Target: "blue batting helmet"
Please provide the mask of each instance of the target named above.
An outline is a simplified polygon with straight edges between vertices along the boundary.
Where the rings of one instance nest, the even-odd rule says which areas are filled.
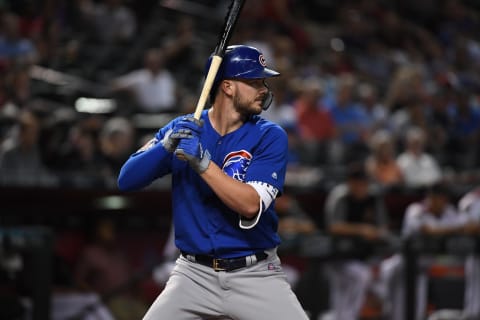
[[[232,45],[227,47],[213,85],[212,87],[211,98],[215,93],[220,81],[224,79],[260,79],[278,76],[280,73],[266,67],[266,62],[263,54],[257,49],[253,47],[244,45]],[[206,73],[207,73],[213,57],[210,57],[207,62],[206,67]]]

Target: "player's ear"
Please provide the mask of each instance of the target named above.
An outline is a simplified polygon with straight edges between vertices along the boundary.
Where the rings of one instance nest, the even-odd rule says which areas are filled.
[[[234,91],[234,88],[233,81],[229,80],[223,80],[220,85],[223,92],[228,96],[232,96]]]

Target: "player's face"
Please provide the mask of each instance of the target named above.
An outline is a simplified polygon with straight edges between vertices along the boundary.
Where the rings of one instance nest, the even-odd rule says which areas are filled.
[[[445,210],[448,205],[448,197],[444,195],[430,195],[429,199],[430,207],[430,211],[437,216],[441,216]]]
[[[244,79],[236,81],[237,89],[234,94],[233,99],[234,107],[236,111],[242,114],[260,114],[263,110],[262,108],[263,102],[268,91],[264,79]]]

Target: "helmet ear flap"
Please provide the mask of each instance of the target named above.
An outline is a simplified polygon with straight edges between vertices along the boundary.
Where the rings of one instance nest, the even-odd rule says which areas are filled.
[[[269,89],[268,91],[263,99],[262,108],[263,110],[267,110],[270,106],[273,101],[274,96],[272,92]]]
[[[267,110],[273,101],[274,96],[268,85],[264,79],[263,81],[263,85],[267,88],[267,92],[263,98],[262,107],[263,110]]]

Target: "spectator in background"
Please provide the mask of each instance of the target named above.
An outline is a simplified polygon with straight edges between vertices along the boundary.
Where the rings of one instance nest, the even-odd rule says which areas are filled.
[[[7,87],[9,91],[8,101],[16,108],[20,109],[26,106],[32,98],[31,87],[30,67],[26,65],[21,65],[11,70],[7,77],[8,78]]]
[[[126,91],[134,96],[132,102],[136,104],[136,109],[132,112],[158,113],[177,111],[176,81],[170,72],[165,67],[165,57],[162,49],[156,48],[151,48],[146,51],[144,57],[144,67],[117,78],[113,80],[112,87],[113,92]]]
[[[54,160],[53,166],[64,184],[80,188],[85,187],[87,188],[92,187],[106,188],[107,184],[105,180],[106,172],[105,160],[100,152],[97,137],[97,132],[89,128],[84,121],[79,120],[68,131],[66,141],[60,146],[57,154],[52,157]]]
[[[402,135],[412,127],[418,127],[425,133],[426,139],[431,137],[430,131],[432,128],[432,123],[430,120],[428,112],[428,106],[424,104],[418,100],[413,100],[408,102],[399,109],[392,113],[390,118],[390,122],[392,126],[392,130],[397,137]]]
[[[374,131],[378,130],[378,129],[391,130],[390,115],[384,105],[380,102],[379,97],[378,87],[370,83],[364,82],[358,85],[358,96],[360,108],[364,109],[369,119],[370,123],[371,130]]]
[[[344,148],[343,157],[344,163],[362,161],[368,152],[367,142],[370,137],[371,132],[370,123],[366,112],[361,106],[356,103],[354,93],[356,92],[357,80],[352,74],[347,74],[340,77],[337,86],[335,99],[330,107],[330,111],[333,119],[334,125]]]
[[[109,44],[116,43],[124,43],[129,41],[134,36],[137,26],[136,18],[132,10],[124,4],[124,0],[101,0],[95,7],[94,13],[93,13],[96,37],[100,43],[105,43]]]
[[[450,140],[447,147],[447,151],[451,158],[450,163],[457,168],[471,169],[478,164],[478,160],[476,158],[480,152],[478,145],[480,141],[480,111],[470,102],[471,93],[466,90],[456,90],[454,98],[454,104],[455,108],[451,120],[451,124],[448,136]]]
[[[136,140],[135,131],[130,121],[125,118],[118,117],[114,117],[107,120],[104,124],[99,134],[99,140],[100,150],[106,166],[105,166],[104,170],[106,186],[114,188],[116,185],[117,176],[120,169],[123,164],[134,151]]]
[[[303,161],[308,164],[313,164],[318,165],[327,162],[328,158],[329,145],[330,141],[334,139],[336,134],[333,119],[330,113],[321,103],[321,98],[323,94],[323,86],[320,80],[315,77],[307,77],[307,78],[299,80],[296,86],[297,92],[297,96],[293,103],[294,109],[296,114],[297,124],[299,136],[302,140],[303,147],[305,148],[305,155]]]
[[[359,242],[380,241],[386,239],[388,232],[385,207],[382,196],[372,189],[362,164],[354,164],[349,166],[346,182],[338,185],[328,194],[325,205],[326,224],[328,232],[334,236],[357,238]],[[371,272],[368,256],[360,256],[356,258],[348,258],[332,262],[328,267],[327,272],[329,273],[331,305],[335,320],[353,320],[358,319],[367,291],[372,284],[373,276]],[[359,248],[359,255],[363,254]]]
[[[7,65],[19,63],[22,64],[29,64],[36,61],[36,50],[32,41],[28,38],[22,37],[20,33],[19,17],[13,13],[7,12],[1,16],[0,43],[0,64]]]
[[[392,57],[384,44],[382,44],[379,40],[372,37],[365,42],[367,43],[364,54],[363,52],[353,56],[354,63],[356,68],[360,74],[375,83],[375,87],[383,90],[388,83],[392,70],[393,65],[392,61]]]
[[[480,319],[480,257],[478,254],[468,256],[465,263],[465,285],[464,306],[463,315],[467,320]],[[463,213],[467,215],[467,222],[465,226],[466,232],[473,235],[480,236],[480,187],[476,187],[463,195],[458,203],[458,209]]]
[[[44,164],[40,150],[39,140],[41,127],[41,122],[37,115],[31,110],[22,110],[18,116],[17,120],[18,122],[16,126],[12,128],[13,132],[10,138],[5,140],[3,144],[0,148],[0,185],[30,186],[54,186],[58,183],[55,176],[51,174]]]
[[[106,303],[116,320],[123,320],[140,319],[147,310],[145,302],[140,299],[137,293],[136,283],[132,282],[133,276],[133,271],[125,252],[119,244],[116,223],[110,218],[98,218],[90,227],[89,243],[84,247],[74,272],[74,278],[81,288],[94,292],[100,295]]]
[[[452,116],[454,110],[454,106],[452,103],[452,91],[446,86],[439,86],[431,96],[429,106],[431,121],[429,125],[431,132],[431,137],[435,137],[435,143],[430,144],[430,151],[435,158],[439,161],[439,164],[444,165],[448,164],[447,160],[451,157],[446,151],[448,140],[448,132],[451,126]]]
[[[409,188],[423,188],[438,182],[442,179],[442,173],[438,163],[432,156],[425,151],[425,134],[423,130],[417,127],[412,127],[406,132],[405,141],[405,146],[403,152],[398,155],[397,162],[402,172],[404,178],[405,186]]]
[[[79,289],[73,278],[72,270],[69,265],[62,256],[57,254],[53,258],[53,272],[52,291],[50,311],[50,320],[64,320],[68,319],[83,320],[115,320],[109,309],[106,307],[98,294],[93,292],[85,292]]]
[[[459,233],[463,232],[466,219],[464,215],[459,215],[451,200],[451,195],[447,186],[438,183],[430,187],[425,197],[420,201],[412,203],[408,206],[405,212],[402,229],[402,237],[407,238],[420,235],[433,236],[439,236]],[[405,274],[403,256],[399,253],[383,261],[380,268],[380,277],[384,291],[383,302],[385,319],[396,320],[401,320],[405,319]],[[416,301],[415,320],[420,320],[425,319],[428,281],[426,273],[427,268],[433,261],[428,257],[423,257],[420,262],[420,272],[417,276],[416,283]]]
[[[197,27],[194,19],[187,15],[179,17],[176,22],[174,33],[168,35],[161,47],[164,48],[165,60],[166,61],[165,68],[169,70],[176,79],[178,83],[180,83],[189,89],[196,92],[199,84],[203,78],[204,64],[203,60],[199,59],[199,54],[196,48]]]
[[[297,54],[301,54],[307,51],[311,44],[311,40],[304,26],[297,22],[302,20],[299,11],[294,9],[296,8],[291,1],[286,0],[279,0],[275,1],[259,0],[260,1],[248,2],[244,9],[245,15],[252,18],[253,24],[258,23],[266,24],[267,23],[283,33],[288,35],[294,43]]]
[[[293,91],[288,81],[285,80],[285,78],[281,78],[273,80],[268,83],[274,93],[275,91],[274,99],[270,107],[266,110],[262,112],[262,116],[266,119],[276,123],[283,127],[294,128],[297,130],[298,122],[297,118],[296,111],[291,101],[293,93],[291,92]]]
[[[398,67],[392,76],[392,80],[390,81],[386,90],[384,104],[390,114],[392,114],[396,111],[403,108],[412,101],[422,101],[425,96],[425,92],[426,92],[424,75],[419,65],[410,65],[406,64]]]
[[[371,153],[366,160],[366,169],[369,176],[377,183],[381,186],[387,189],[394,187],[400,187],[403,183],[403,175],[401,169],[396,161],[395,142],[389,132],[384,130],[379,130],[371,136],[370,145]]]

